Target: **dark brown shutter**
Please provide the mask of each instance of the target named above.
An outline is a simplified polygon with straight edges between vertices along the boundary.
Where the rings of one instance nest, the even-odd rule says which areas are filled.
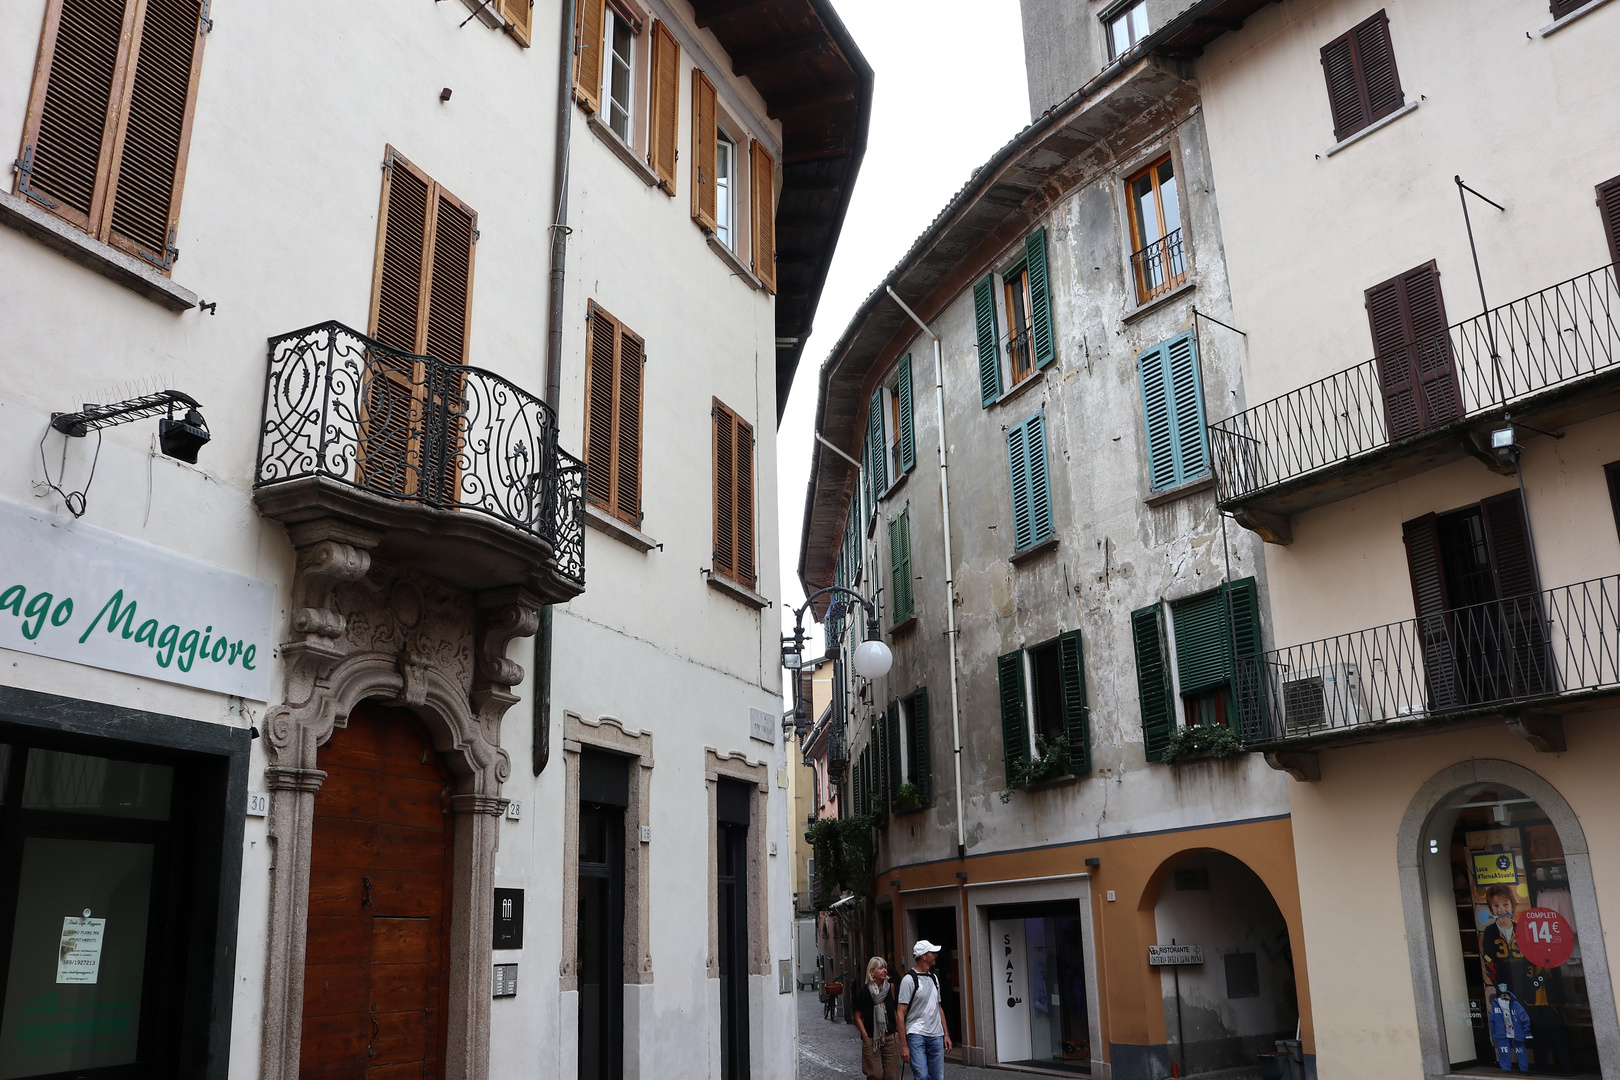
[[[1380,11],[1321,48],[1321,57],[1334,124],[1335,139],[1342,140],[1400,108],[1404,102],[1388,30],[1388,20],[1384,11]]]
[[[692,75],[692,161],[691,166],[692,216],[703,229],[714,232],[717,224],[717,190],[715,182],[717,163],[717,97],[715,88],[700,69],[694,68]],[[734,161],[732,167],[735,174],[736,165]]]
[[[1552,16],[1555,20],[1567,15],[1585,5],[1590,0],[1551,0],[1550,11]]]
[[[1611,506],[1616,522],[1617,534],[1620,534],[1620,460],[1605,465],[1604,470],[1611,502]]]
[[[674,36],[663,21],[654,24],[651,35],[651,90],[649,104],[649,161],[663,189],[672,195],[675,190],[676,162],[678,131],[678,73],[680,49]]]
[[[620,325],[619,329],[618,366],[618,382],[616,391],[615,474],[614,504],[617,515],[623,520],[639,528],[642,521],[640,460],[641,456],[642,379],[644,356],[643,340]]]
[[[1339,141],[1367,125],[1366,112],[1357,76],[1351,33],[1347,33],[1321,48],[1321,61],[1325,74],[1329,103],[1334,123],[1334,137]]]
[[[1533,549],[1520,491],[1515,490],[1481,501],[1480,508],[1497,589],[1498,603],[1486,606],[1490,616],[1477,620],[1489,646],[1497,697],[1537,696],[1552,691],[1555,683]]]
[[[1620,175],[1597,185],[1597,203],[1599,207],[1610,252],[1612,262],[1620,266]]]
[[[1448,612],[1450,607],[1441,564],[1437,520],[1434,514],[1403,523],[1403,537],[1406,545],[1417,620],[1417,634],[1428,684],[1427,707],[1432,713],[1452,709],[1459,703],[1454,650],[1452,646]]]
[[[753,230],[752,245],[754,273],[768,292],[775,293],[777,287],[774,188],[774,158],[758,140],[753,140],[751,154],[751,195]]]
[[[603,51],[605,28],[605,0],[577,0],[575,32],[575,99],[590,112],[597,112],[599,108],[604,55]]]
[[[738,580],[752,588],[757,584],[755,561],[754,522],[754,447],[753,428],[739,417],[736,421],[735,452],[736,493],[735,497],[736,537],[735,548]]]
[[[168,271],[175,255],[175,231],[202,51],[201,0],[55,0],[48,6],[25,128],[16,192],[98,238]]]
[[[735,542],[734,459],[735,432],[732,413],[716,400],[713,405],[714,438],[713,443],[715,488],[714,495],[714,533],[713,572],[736,578]]]
[[[1456,419],[1461,415],[1461,405],[1437,267],[1432,261],[1372,287],[1366,291],[1366,303],[1378,374],[1384,398],[1389,439],[1395,441]]]
[[[1536,569],[1521,497],[1517,489],[1482,501],[1480,506],[1495,577],[1498,597],[1504,599],[1539,592]]]

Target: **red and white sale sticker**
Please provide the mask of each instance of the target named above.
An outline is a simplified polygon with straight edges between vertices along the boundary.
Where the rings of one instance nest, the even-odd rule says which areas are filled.
[[[1571,957],[1575,943],[1574,932],[1567,919],[1556,910],[1538,907],[1527,910],[1518,916],[1516,934],[1520,951],[1531,963],[1543,968],[1554,968],[1562,965]]]

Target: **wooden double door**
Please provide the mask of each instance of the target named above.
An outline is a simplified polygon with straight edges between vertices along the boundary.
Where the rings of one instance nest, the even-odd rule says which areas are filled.
[[[433,1080],[442,1075],[451,864],[450,778],[419,720],[406,711],[361,705],[318,753],[318,767],[328,774],[315,798],[308,914],[300,1074],[309,1080]]]

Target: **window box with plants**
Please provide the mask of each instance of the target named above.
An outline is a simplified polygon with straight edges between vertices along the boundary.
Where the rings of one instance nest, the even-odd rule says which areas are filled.
[[[1010,761],[1007,767],[1007,787],[998,793],[1003,804],[1009,802],[1015,791],[1031,791],[1046,783],[1066,777],[1073,773],[1067,742],[1060,741],[1050,745],[1043,736],[1035,736],[1035,755]]]
[[[1178,764],[1235,757],[1243,753],[1241,744],[1235,732],[1224,724],[1201,724],[1180,727],[1171,733],[1158,759],[1168,764]]]

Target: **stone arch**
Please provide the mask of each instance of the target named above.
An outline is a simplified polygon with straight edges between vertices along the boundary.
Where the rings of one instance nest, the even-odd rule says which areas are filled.
[[[1425,1076],[1436,1077],[1450,1073],[1449,1055],[1442,1028],[1440,982],[1426,886],[1421,863],[1421,842],[1433,817],[1456,792],[1473,785],[1491,783],[1513,788],[1535,801],[1552,822],[1564,848],[1577,931],[1585,946],[1582,951],[1596,1040],[1604,1080],[1620,1080],[1620,1028],[1587,842],[1578,817],[1557,789],[1537,773],[1512,762],[1494,759],[1476,759],[1453,765],[1430,778],[1411,799],[1398,832],[1396,856],[1413,986],[1419,1045]]]

